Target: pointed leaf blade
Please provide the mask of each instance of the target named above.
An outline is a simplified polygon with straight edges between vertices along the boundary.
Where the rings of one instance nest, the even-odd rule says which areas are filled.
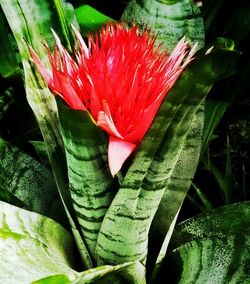
[[[189,131],[186,140],[179,158],[170,177],[164,193],[151,225],[149,239],[149,259],[148,266],[154,266],[154,273],[155,275],[159,265],[167,252],[168,244],[171,235],[169,231],[175,218],[176,218],[189,189],[199,161],[200,155],[202,137],[203,131],[204,109],[204,104],[202,104],[195,114],[191,123]]]

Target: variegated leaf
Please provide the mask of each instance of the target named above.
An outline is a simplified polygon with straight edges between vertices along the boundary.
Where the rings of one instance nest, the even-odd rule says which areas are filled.
[[[249,201],[217,208],[183,222],[176,227],[171,240],[169,253],[164,263],[162,273],[167,275],[172,283],[194,284],[198,283],[249,283],[250,279],[250,272],[249,268],[250,256],[250,225],[249,227],[250,205]]]
[[[66,163],[64,149],[58,121],[56,103],[54,97],[50,92],[46,86],[40,75],[36,72],[35,67],[30,60],[30,55],[27,43],[32,46],[47,67],[49,66],[49,62],[46,49],[41,42],[43,37],[50,45],[55,43],[51,31],[52,27],[57,33],[65,36],[64,39],[69,48],[70,39],[68,26],[74,21],[73,7],[62,0],[54,0],[54,7],[49,0],[41,1],[37,0],[31,1],[26,0],[22,1],[6,0],[1,0],[1,6],[8,21],[18,45],[21,56],[24,71],[26,92],[28,101],[33,110],[44,138],[50,161],[55,179],[73,231],[78,244],[81,255],[86,268],[92,267],[92,262],[84,244],[82,238],[77,221],[75,217],[68,186]]]
[[[203,131],[204,113],[204,104],[202,104],[195,114],[191,123],[189,131],[181,153],[167,184],[165,191],[155,215],[150,230],[149,240],[148,265],[148,269],[152,269],[152,266],[155,265],[153,274],[156,275],[159,266],[166,254],[171,234],[169,236],[169,230],[173,221],[177,218],[178,213],[189,189],[194,175],[195,173],[200,156],[201,144]]]
[[[37,213],[42,214],[60,222],[62,225],[66,225],[67,219],[52,173],[47,170],[44,166],[28,155],[13,145],[4,141],[0,141],[0,194],[1,200],[9,203]]]
[[[62,101],[58,98],[58,109],[61,128],[66,152],[68,172],[71,194],[74,208],[86,243],[93,259],[96,245],[97,238],[102,221],[113,198],[115,193],[112,187],[113,179],[110,173],[107,162],[107,139],[103,131],[96,126],[88,113],[71,109],[64,105]]]
[[[191,0],[131,0],[123,14],[122,19],[126,21],[134,21],[142,27],[150,27],[157,35],[158,42],[164,43],[168,50],[172,50],[176,45],[180,38],[184,35],[191,40],[191,44],[198,42],[199,47],[203,47],[204,43],[204,32],[203,21],[198,6]]]
[[[0,201],[0,282],[12,284],[16,283],[25,284],[29,283],[35,280],[55,273],[66,274],[71,280],[75,279],[78,274],[72,267],[74,266],[74,242],[72,237],[66,230],[53,220],[38,214],[24,210]]]

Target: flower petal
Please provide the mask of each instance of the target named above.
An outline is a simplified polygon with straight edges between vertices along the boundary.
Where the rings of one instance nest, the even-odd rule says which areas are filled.
[[[29,46],[29,50],[33,60],[38,70],[49,87],[52,86],[52,79],[51,75],[46,69],[42,62],[34,50],[31,46]]]
[[[102,101],[103,107],[103,111],[100,111],[98,112],[97,125],[103,129],[112,136],[116,136],[117,138],[124,139],[122,135],[119,132],[116,127],[111,115],[108,103],[104,100]]]
[[[89,58],[89,52],[88,48],[85,43],[80,33],[74,25],[72,24],[71,26],[75,34],[78,41],[79,46],[83,57]]]
[[[70,78],[63,74],[58,71],[56,75],[58,76],[58,81],[60,84],[60,88],[61,90],[62,91],[57,94],[62,97],[70,107],[77,110],[81,110],[86,111],[86,109],[84,105],[75,91],[72,86],[70,82]],[[55,92],[56,94],[56,90],[54,90]]]
[[[108,160],[109,166],[112,176],[114,176],[121,168],[123,164],[130,155],[135,149],[137,145],[133,143],[128,142],[112,136],[111,135],[109,139],[108,152]]]

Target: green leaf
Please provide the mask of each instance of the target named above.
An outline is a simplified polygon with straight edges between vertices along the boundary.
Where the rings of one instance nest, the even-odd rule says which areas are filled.
[[[142,142],[140,147],[130,168],[104,219],[98,238],[96,253],[97,253],[99,263],[106,263],[115,264],[139,259],[145,263],[147,254],[148,238],[148,234],[152,220],[156,212],[162,197],[167,189],[173,173],[185,143],[193,118],[215,81],[229,69],[238,56],[238,52],[222,49],[215,49],[210,53],[206,54],[206,49],[200,52],[200,57],[193,61],[183,73],[170,92],[160,108],[152,124],[148,133]]]
[[[44,284],[67,283],[77,284],[98,283],[96,281],[103,279],[108,275],[116,276],[121,274],[123,278],[131,279],[131,270],[136,271],[140,268],[140,264],[136,262],[125,263],[117,266],[103,266],[90,269],[80,273],[74,270],[76,258],[74,241],[71,235],[62,227],[57,223],[51,219],[38,214],[14,206],[1,201],[0,203],[0,283],[39,283]],[[132,281],[127,283],[137,283]]]
[[[210,101],[205,103],[205,121],[204,118],[204,106],[203,104],[195,115],[190,127],[189,132],[179,159],[176,164],[172,174],[169,179],[169,181],[153,221],[151,228],[149,242],[149,261],[148,263],[149,267],[154,263],[155,255],[159,251],[159,247],[162,245],[161,249],[156,261],[156,266],[154,270],[154,276],[155,278],[158,270],[167,250],[167,240],[169,240],[169,234],[168,230],[180,208],[189,189],[199,161],[201,149],[204,145],[204,137],[206,138],[213,131],[221,116],[220,115],[223,111],[225,104],[222,103],[218,104],[218,109],[215,108],[215,113],[219,108],[222,112],[218,114],[218,120],[208,115],[211,111],[212,105],[215,106],[215,103],[210,103]],[[221,38],[214,41],[214,44],[213,48],[218,49],[232,50],[232,46],[234,46],[231,40],[228,41]],[[231,67],[227,68],[227,72],[223,71],[221,75],[217,74],[219,79],[223,75],[230,74]],[[205,48],[209,49],[212,45],[209,45]],[[151,246],[151,252],[150,249],[150,244]],[[200,51],[201,53],[205,51]],[[207,111],[207,106],[209,106]],[[211,132],[208,131],[209,128]]]
[[[212,209],[214,207],[212,203],[208,200],[206,196],[202,191],[200,187],[198,186],[193,182],[192,183],[192,187],[194,190],[194,191],[199,198],[199,200],[197,203],[193,198],[193,197],[188,196],[188,197],[202,212],[208,210]],[[201,201],[202,203],[199,202]]]
[[[53,170],[56,170],[56,166],[61,170],[61,166],[57,165],[60,163],[63,164],[64,153],[56,113],[56,106],[54,97],[45,86],[45,84],[41,78],[37,76],[34,66],[29,62],[30,54],[26,42],[33,46],[37,52],[44,60],[48,64],[47,51],[41,43],[42,37],[45,37],[48,42],[52,43],[53,41],[50,29],[52,26],[52,11],[49,10],[49,4],[45,1],[22,1],[20,4],[19,1],[8,1],[2,0],[1,5],[3,10],[16,39],[21,56],[24,70],[27,98],[34,112],[40,128],[44,137],[52,164],[54,162]],[[64,178],[60,175],[62,180]]]
[[[168,249],[169,243],[172,236],[173,231],[177,220],[181,207],[177,212],[174,218],[170,218],[172,219],[172,222],[168,228],[168,230],[165,236],[164,240],[162,244],[156,260],[155,261],[155,257],[153,255],[153,259],[151,259],[152,257],[149,256],[147,264],[147,269],[149,272],[150,278],[149,283],[157,283],[157,279],[159,278],[159,273],[161,272],[162,266],[162,262],[165,257],[166,253]],[[154,265],[153,267],[151,266]],[[152,273],[151,271],[152,269]]]
[[[21,151],[21,150],[7,142],[1,142],[0,145],[0,199],[9,203],[46,216],[54,219],[64,225],[67,225],[67,220],[53,176],[44,166],[28,155]]]
[[[21,70],[19,66],[20,61],[20,57],[16,50],[17,49],[15,40],[8,27],[8,24],[5,18],[2,10],[0,8],[0,40],[1,44],[0,53],[0,75],[5,78],[8,78],[18,74]]]
[[[55,12],[57,13],[58,19],[60,23],[60,29],[63,36],[59,38],[66,40],[65,41],[66,43],[64,46],[69,50],[71,50],[72,43],[74,38],[72,32],[71,24],[73,24],[76,26],[78,25],[73,8],[69,3],[63,0],[53,0],[55,7]]]
[[[199,47],[203,47],[204,43],[204,30],[203,23],[198,6],[191,0],[175,0],[171,1],[161,0],[131,0],[129,3],[123,14],[122,19],[129,22],[133,21],[142,27],[150,27],[157,35],[157,40],[164,43],[168,50],[172,50],[183,35],[190,39],[193,45],[196,41]]]
[[[39,157],[39,158],[46,167],[50,167],[50,164],[48,155],[45,143],[43,142],[45,141],[29,141],[32,145],[34,148],[36,152]]]
[[[204,106],[201,106],[195,115],[188,131],[188,135],[185,140],[184,145],[171,175],[169,178],[168,185],[163,196],[151,227],[149,239],[149,250],[148,255],[147,270],[151,271],[156,260],[156,266],[160,263],[166,252],[171,233],[169,229],[174,226],[173,222],[174,218],[177,218],[177,214],[187,193],[196,170],[200,155],[201,142],[201,138],[204,121]],[[201,18],[199,9],[193,1],[159,1],[146,0],[142,1],[132,1],[132,4],[125,11],[122,17],[126,20],[133,19],[142,26],[149,25],[157,35],[159,42],[163,42],[169,51],[173,49],[180,38],[184,35],[191,40],[191,45],[197,42],[199,47],[204,46],[204,39],[203,22]],[[157,270],[155,266],[154,271],[154,278]]]
[[[87,245],[92,257],[94,257],[96,242],[100,227],[105,214],[114,196],[114,191],[111,187],[113,182],[113,179],[110,173],[107,162],[107,139],[103,131],[95,125],[88,112],[74,110],[67,108],[59,98],[58,101],[58,110],[62,134],[66,152],[70,190],[74,208]]]
[[[222,199],[224,199],[224,191],[226,187],[226,182],[225,177],[221,171],[218,168],[210,159],[210,155],[209,154],[207,158],[206,155],[204,155],[202,161],[204,164],[207,170],[212,173],[221,191],[222,195]]]
[[[0,94],[0,121],[4,115],[8,110],[10,106],[14,101],[13,91],[12,88],[7,89],[4,93]]]
[[[40,280],[33,281],[31,284],[70,284],[72,283],[68,277],[67,275],[59,274],[57,275],[49,276],[45,278],[40,279]]]
[[[177,226],[172,237],[170,245],[172,250],[169,254],[164,265],[162,273],[167,274],[172,283],[249,283],[250,279],[250,272],[249,268],[250,256],[250,202],[242,202],[244,203],[233,204],[212,210],[206,213],[185,221]]]
[[[215,128],[216,128],[224,114],[229,105],[229,102],[210,100],[206,100],[205,107],[205,118],[204,129],[203,134],[202,141],[201,158],[207,148],[212,137],[214,133]]]
[[[67,275],[52,275],[32,282],[32,284],[70,284],[74,284],[103,283],[101,284],[108,283],[112,283],[123,284],[131,283],[135,284],[137,283],[132,281],[129,275],[131,269],[139,269],[138,262],[131,262],[115,266],[111,266],[107,265],[94,268],[85,271],[78,274],[78,275],[72,282]],[[145,282],[140,282],[137,284],[142,284]]]
[[[225,196],[225,205],[233,203],[234,199],[233,184],[233,170],[231,152],[231,150],[229,138],[227,135],[227,153],[226,160],[225,179],[225,188],[224,192]]]
[[[98,31],[102,26],[106,24],[107,20],[109,22],[113,21],[113,19],[103,14],[92,7],[88,5],[83,5],[74,10],[76,11],[75,12],[82,34],[86,36],[90,33],[94,33]]]
[[[39,278],[45,277],[51,274],[67,274],[72,281],[79,274],[71,268],[74,266],[74,242],[71,236],[66,230],[53,220],[38,214],[24,210],[0,201],[0,283],[29,283]]]
[[[181,206],[188,191],[190,186],[198,164],[200,156],[201,148],[204,149],[208,143],[212,135],[214,130],[225,111],[228,105],[226,102],[206,100],[205,105],[205,121],[203,108],[197,113],[190,127],[189,133],[186,140],[185,145],[171,177],[153,221],[151,228],[149,242],[149,258],[148,265],[150,269],[154,262],[155,256],[159,250],[159,248],[162,244],[156,263],[156,266],[154,270],[154,277],[156,276],[156,272],[159,268],[167,250],[167,238],[169,239],[167,232],[173,220]],[[215,48],[233,50],[234,44],[231,40],[226,41],[222,37],[213,42]],[[223,76],[230,75],[231,73],[231,68],[228,68],[228,73],[222,72]],[[211,208],[210,204],[206,205]],[[213,46],[209,45],[206,48]],[[203,196],[200,191],[200,196]],[[166,238],[163,237],[167,234]]]
[[[154,273],[155,275],[158,269],[157,267],[165,256],[171,234],[168,232],[175,217],[176,218],[189,189],[199,161],[204,119],[204,105],[203,103],[195,114],[191,123],[189,131],[177,162],[170,177],[163,196],[153,220],[150,230],[149,241],[149,250],[148,263],[149,267],[155,264]]]
[[[229,204],[234,202],[233,189],[232,185],[233,183],[233,171],[231,153],[229,139],[229,137],[227,137],[227,143],[226,154],[227,154],[226,158],[225,173],[221,173],[223,172],[210,160],[209,150],[208,152],[208,156],[204,155],[202,161],[207,169],[214,177],[221,191],[223,201],[225,205]]]
[[[124,263],[119,265],[113,266],[108,265],[96,267],[97,268],[90,269],[79,274],[78,278],[73,281],[72,284],[102,283],[102,284],[107,283],[115,283],[119,284],[126,283],[141,284],[145,284],[144,280],[140,278],[140,282],[135,282],[134,278],[131,272],[131,271],[137,273],[141,268],[141,264],[138,262],[127,262],[129,263]],[[118,282],[117,281],[116,283],[117,279],[119,279]]]
[[[35,71],[35,66],[31,63],[29,51],[27,43],[33,47],[47,68],[49,68],[49,61],[46,49],[41,42],[44,37],[50,46],[55,43],[51,31],[51,27],[60,35],[65,35],[64,39],[66,43],[70,42],[70,38],[68,38],[68,27],[74,21],[74,11],[72,6],[64,1],[60,1],[54,0],[55,8],[51,5],[51,1],[46,0],[42,1],[36,0],[30,1],[26,0],[22,1],[6,0],[2,0],[1,5],[17,43],[21,55],[24,71],[26,92],[28,101],[35,115],[44,139],[55,179],[68,217],[86,268],[92,267],[91,261],[82,239],[78,223],[75,217],[70,195],[68,184],[66,165],[63,143],[59,127],[59,123],[57,115],[57,109],[55,99],[46,86],[40,75]]]

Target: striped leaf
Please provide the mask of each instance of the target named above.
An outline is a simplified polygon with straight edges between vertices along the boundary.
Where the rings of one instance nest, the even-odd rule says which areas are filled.
[[[64,39],[67,45],[70,41],[67,28],[74,20],[73,7],[63,1],[54,0],[54,7],[50,1],[46,0],[42,1],[36,0],[31,1],[27,0],[20,1],[10,0],[1,0],[1,6],[11,28],[17,43],[21,57],[24,71],[26,92],[28,101],[35,115],[44,139],[52,168],[60,194],[68,216],[80,250],[84,263],[87,268],[92,267],[91,261],[80,234],[77,228],[79,228],[75,217],[68,186],[67,173],[64,149],[58,121],[56,103],[54,97],[50,92],[42,79],[35,69],[35,67],[30,60],[30,56],[27,44],[28,43],[34,48],[46,67],[50,67],[46,49],[41,43],[42,37],[51,45],[55,43],[51,31],[52,27],[59,35],[66,36]]]
[[[189,189],[199,161],[207,142],[208,136],[211,134],[218,122],[224,112],[219,113],[225,106],[222,102],[214,111],[217,115],[211,115],[214,104],[209,100],[204,103],[196,114],[190,126],[190,129],[185,144],[173,171],[155,216],[151,227],[149,240],[148,267],[149,272],[155,264],[151,281],[153,282],[155,278],[167,251],[170,234],[169,229],[173,228],[174,217],[176,218]],[[230,40],[226,40],[222,38],[218,38],[211,44],[207,46],[207,50],[209,47],[233,50],[234,48],[234,43]],[[229,76],[234,72],[234,68],[228,68],[226,73],[221,73],[221,78],[224,77]]]
[[[168,181],[165,191],[155,215],[150,230],[149,241],[148,264],[150,270],[154,264],[154,277],[156,275],[160,265],[167,251],[170,231],[168,232],[174,219],[177,218],[178,213],[189,189],[199,161],[200,155],[202,136],[203,132],[204,112],[204,104],[202,104],[195,114],[191,123],[186,140],[179,158]]]
[[[64,105],[61,99],[57,99],[60,123],[66,152],[68,172],[72,201],[85,241],[93,258],[98,234],[104,216],[114,196],[114,192],[111,188],[113,181],[107,163],[107,139],[102,130],[96,126],[90,116],[87,112],[79,111],[70,109]]]
[[[198,110],[190,126],[189,132],[182,150],[171,175],[169,178],[168,185],[159,206],[150,231],[147,270],[151,272],[155,263],[154,274],[155,276],[158,269],[158,265],[164,257],[171,234],[170,226],[174,227],[173,220],[177,217],[177,213],[180,208],[189,188],[199,160],[201,144],[201,138],[204,120],[204,106],[202,105]],[[128,20],[132,18],[143,25],[149,25],[157,34],[159,38],[159,42],[163,42],[166,48],[171,51],[181,37],[184,35],[191,40],[191,44],[197,42],[199,47],[204,46],[204,35],[203,22],[200,14],[199,9],[193,1],[161,1],[143,0],[141,1],[134,1],[125,11],[123,18]]]
[[[188,283],[192,284],[207,283],[250,283],[250,272],[249,268],[250,256],[250,202],[242,202],[244,203],[233,204],[212,210],[206,213],[185,221],[177,226],[173,234],[170,245],[171,251],[165,261],[163,271],[164,275],[168,275],[168,279],[173,283]]]
[[[66,225],[67,218],[59,196],[53,176],[45,167],[13,145],[6,142],[0,142],[0,200],[4,201],[23,208],[46,216],[58,221],[63,225]]]
[[[191,0],[132,0],[124,12],[122,19],[129,22],[134,21],[142,27],[149,26],[158,36],[158,41],[164,43],[168,50],[172,50],[176,45],[180,38],[184,35],[193,43],[198,42],[200,48],[204,45],[204,32],[203,23],[198,6]]]
[[[176,164],[183,149],[193,118],[216,79],[222,76],[236,59],[239,53],[224,49],[215,49],[210,53],[206,55],[206,49],[200,52],[200,57],[193,61],[183,73],[170,92],[160,108],[150,129],[143,141],[130,168],[103,221],[99,235],[96,250],[99,263],[108,263],[115,264],[138,259],[145,263],[147,254],[148,238],[148,234],[151,223],[164,193],[174,172]]]
[[[78,273],[72,269],[73,263],[74,242],[70,234],[62,227],[51,219],[35,213],[27,211],[0,201],[0,283],[16,283],[25,284],[30,283],[38,278],[46,277],[51,274],[67,274],[71,280],[75,279]]]

